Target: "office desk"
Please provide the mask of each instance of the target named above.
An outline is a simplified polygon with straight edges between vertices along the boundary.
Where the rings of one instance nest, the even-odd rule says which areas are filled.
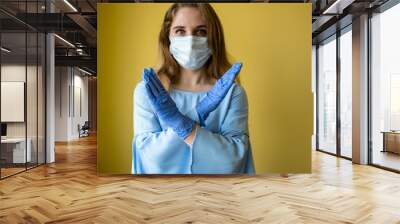
[[[382,152],[390,152],[400,154],[400,132],[385,131],[387,132],[382,132],[383,134],[383,148]]]
[[[32,142],[30,138],[27,138],[27,142],[26,153],[25,152],[25,138],[7,138],[5,139],[1,139],[1,159],[5,159],[5,163],[20,163],[31,162],[31,148]],[[27,161],[24,160],[27,158]]]

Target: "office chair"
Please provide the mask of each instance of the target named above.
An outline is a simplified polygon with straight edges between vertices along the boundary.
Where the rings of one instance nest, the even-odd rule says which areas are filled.
[[[79,138],[82,137],[86,137],[90,134],[88,133],[90,128],[89,121],[85,121],[84,125],[81,128],[79,124],[78,125],[79,134]]]

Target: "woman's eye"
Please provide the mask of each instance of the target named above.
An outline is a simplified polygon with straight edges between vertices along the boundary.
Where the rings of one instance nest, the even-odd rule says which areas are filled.
[[[197,36],[206,36],[207,34],[206,30],[198,30],[196,33]]]
[[[175,31],[175,34],[182,35],[186,34],[184,33],[186,32],[182,29],[179,29]]]

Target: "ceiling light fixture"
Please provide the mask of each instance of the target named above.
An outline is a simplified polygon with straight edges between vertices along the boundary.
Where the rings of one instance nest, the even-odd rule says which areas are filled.
[[[56,37],[65,43],[73,48],[75,48],[75,45],[74,45],[70,42],[60,36],[56,34],[54,34],[55,36]]]
[[[322,14],[342,14],[344,9],[353,3],[356,0],[337,0],[327,8],[324,10]]]
[[[64,3],[68,5],[74,12],[78,12],[78,11],[68,0],[64,0]]]
[[[79,70],[84,73],[89,75],[92,76],[93,74],[85,70],[78,67],[78,71]]]
[[[12,51],[6,48],[2,47],[1,46],[1,51],[3,51],[7,53],[10,53]]]

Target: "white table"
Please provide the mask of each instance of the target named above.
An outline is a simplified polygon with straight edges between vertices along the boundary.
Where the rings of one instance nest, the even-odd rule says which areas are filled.
[[[27,138],[27,149],[25,152],[25,138],[7,138],[5,139],[1,139],[1,141],[2,147],[6,146],[7,147],[13,147],[13,163],[20,163],[31,162],[31,148],[32,142],[30,138]],[[27,158],[27,161],[24,160]]]

